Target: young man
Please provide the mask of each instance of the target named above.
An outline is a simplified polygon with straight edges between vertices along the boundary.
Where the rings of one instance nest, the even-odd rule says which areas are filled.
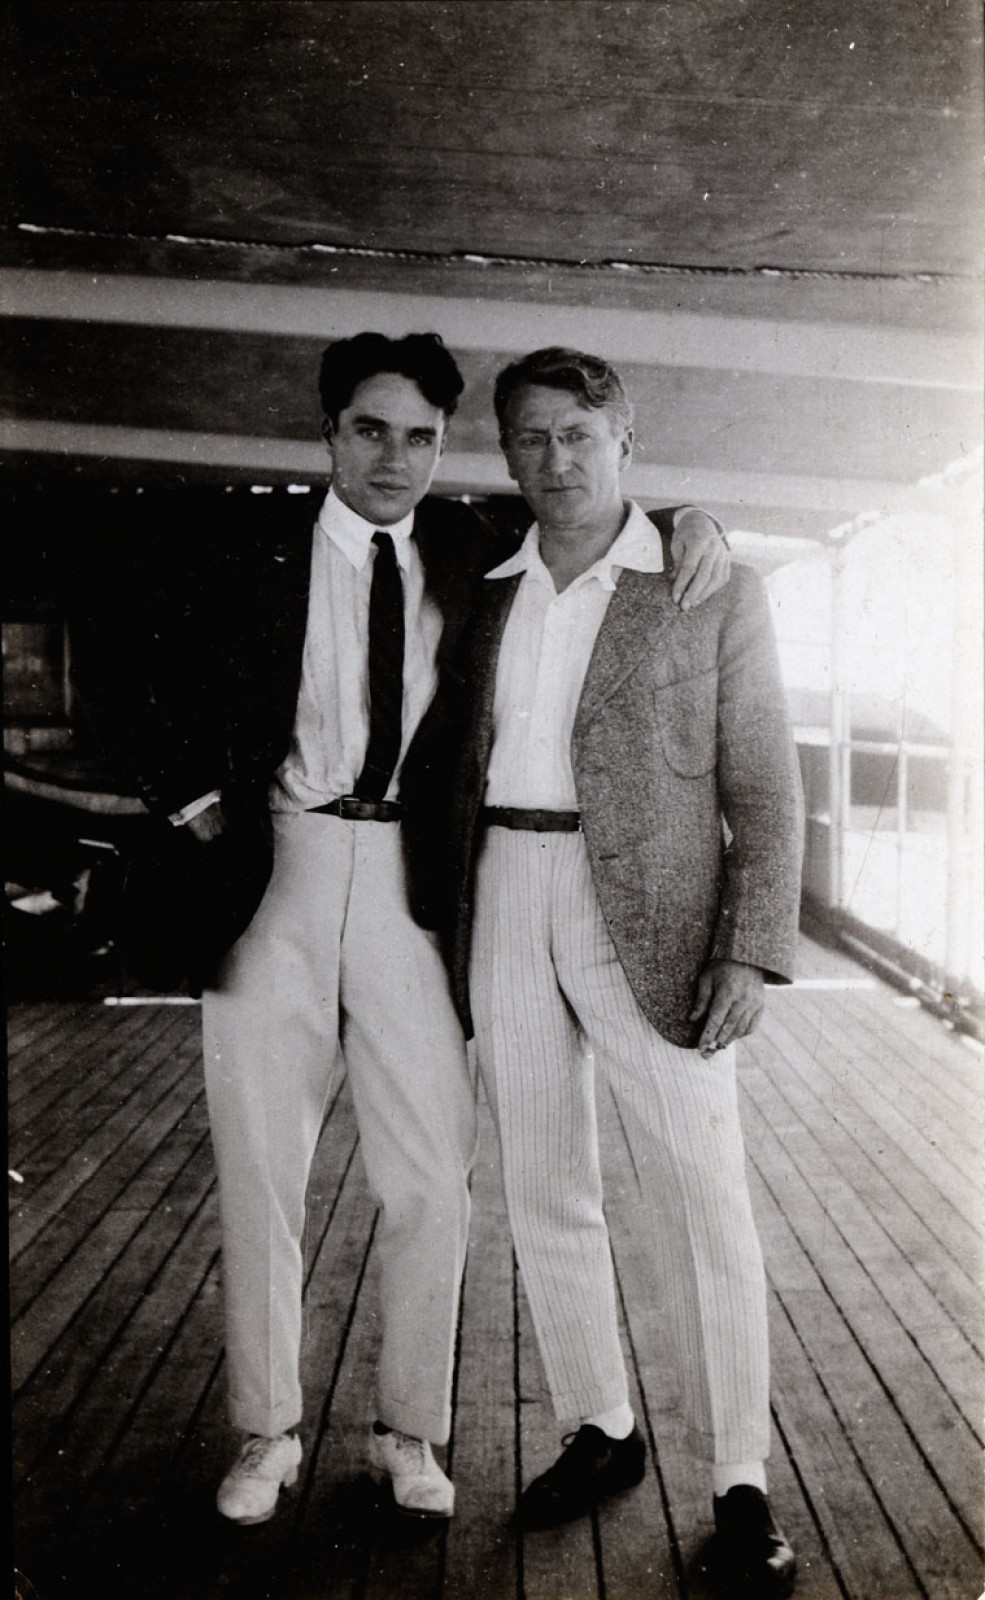
[[[421,1516],[450,1517],[455,1491],[431,1452],[448,1438],[455,1327],[469,1216],[468,1176],[475,1139],[473,1100],[462,1035],[437,943],[417,922],[445,871],[446,836],[403,825],[409,812],[427,813],[438,763],[421,726],[444,659],[453,655],[483,573],[505,551],[467,506],[426,498],[463,385],[457,366],[437,335],[361,334],[327,348],[319,382],[332,481],[315,521],[301,496],[295,521],[277,534],[240,526],[219,542],[220,579],[177,636],[122,664],[109,629],[87,641],[95,679],[89,698],[116,748],[126,752],[150,809],[169,820],[166,843],[182,847],[184,873],[160,872],[136,900],[130,942],[187,942],[187,970],[203,992],[204,1073],[219,1180],[230,1406],[244,1442],[217,1495],[221,1514],[244,1524],[269,1517],[300,1464],[302,1257],[306,1186],[339,1046],[343,1048],[370,1186],[380,1205],[381,1353],[368,1453],[372,1468],[391,1480],[397,1506]],[[687,604],[719,579],[722,547],[711,519],[693,511],[681,518],[679,590]],[[195,886],[194,916],[168,912],[182,881]]]
[[[699,1452],[711,1458],[718,1545],[728,1576],[749,1581],[757,1595],[786,1595],[794,1582],[794,1554],[773,1521],[765,1491],[770,1429],[765,1278],[748,1192],[736,1096],[734,1042],[757,1026],[764,982],[789,979],[797,940],[802,821],[798,772],[763,592],[754,575],[740,568],[709,602],[686,616],[674,606],[659,533],[621,491],[632,450],[632,412],[620,379],[606,361],[553,347],[536,352],[499,374],[495,405],[508,467],[537,518],[519,553],[487,574],[465,675],[473,706],[456,799],[457,868],[460,884],[455,983],[463,1021],[471,1008],[480,1066],[500,1130],[506,1195],[516,1249],[557,1415],[579,1424],[569,1448],[522,1496],[521,1521],[533,1529],[581,1515],[605,1495],[640,1482],[646,1447],[632,1415],[619,1340],[610,1247],[603,1210],[590,1051],[617,1096],[650,1218],[658,1289],[676,1339],[687,1412]]]

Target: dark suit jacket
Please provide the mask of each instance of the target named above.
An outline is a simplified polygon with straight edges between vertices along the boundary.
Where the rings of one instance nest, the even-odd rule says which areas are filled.
[[[787,981],[792,974],[797,938],[803,821],[800,780],[764,591],[754,574],[738,566],[726,587],[694,611],[682,614],[672,603],[668,575],[623,571],[595,643],[576,716],[571,747],[578,803],[595,886],[619,958],[644,1013],[663,1036],[678,1045],[694,1046],[701,1028],[688,1020],[698,974],[710,958],[729,958],[761,967],[771,981]],[[479,819],[492,741],[492,705],[501,638],[521,578],[485,581],[464,669],[472,703],[456,787],[453,838],[459,896],[453,950],[456,1002],[468,1027],[468,970],[475,865],[481,834]]]
[[[104,527],[97,560],[89,543],[66,560],[66,602],[72,628],[75,678],[90,720],[120,771],[138,791],[157,823],[128,872],[119,942],[131,970],[151,987],[174,988],[184,979],[197,990],[252,917],[266,886],[273,861],[266,791],[287,751],[293,728],[307,619],[312,531],[321,496],[223,496],[197,501],[196,521],[189,525],[189,497],[177,492],[153,499],[133,526],[134,501],[130,497],[116,527]],[[455,653],[481,574],[515,547],[515,540],[498,536],[468,505],[428,498],[417,510],[414,530],[429,590],[445,617],[438,658],[439,675]],[[412,900],[422,921],[433,925],[442,918],[434,899],[449,896],[444,819],[430,809],[431,798],[450,782],[451,741],[439,722],[428,736],[415,738],[404,764],[401,796],[421,820],[404,831]],[[229,832],[205,849],[167,815],[214,788],[222,791]]]

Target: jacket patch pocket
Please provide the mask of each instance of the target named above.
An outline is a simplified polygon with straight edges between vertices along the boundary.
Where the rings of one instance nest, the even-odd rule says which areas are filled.
[[[657,728],[664,755],[670,767],[680,776],[695,777],[707,774],[715,767],[717,740],[717,699],[718,677],[717,668],[653,689]]]

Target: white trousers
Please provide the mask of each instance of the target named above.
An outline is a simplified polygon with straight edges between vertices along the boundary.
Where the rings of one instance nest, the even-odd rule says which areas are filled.
[[[666,1042],[643,1016],[616,955],[596,895],[582,835],[488,829],[479,864],[471,984],[479,1063],[500,1133],[506,1196],[517,1255],[556,1412],[563,1420],[599,1414],[627,1401],[628,1391],[618,1332],[610,1243],[603,1210],[592,1059],[607,1076],[624,1121],[645,1205],[654,1261],[654,1287],[673,1339],[692,1442],[698,1453],[716,1461],[755,1461],[768,1456],[770,1421],[765,1275],[748,1190],[736,1091],[734,1047],[707,1059]]]
[[[413,922],[406,903],[399,826],[305,813],[275,816],[275,868],[262,905],[202,1000],[206,1086],[219,1183],[231,1420],[245,1430],[272,1436],[296,1425],[303,1415],[299,1371],[306,1187],[341,1040],[370,1188],[382,1208],[375,1244],[380,1256],[382,1344],[375,1414],[391,1427],[441,1444],[447,1439],[459,1293],[467,1240],[469,1205],[467,1178],[476,1145],[474,1099],[462,1036],[436,940]]]

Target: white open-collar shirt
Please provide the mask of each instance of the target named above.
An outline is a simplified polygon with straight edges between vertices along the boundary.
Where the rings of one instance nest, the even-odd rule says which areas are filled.
[[[660,533],[635,503],[630,501],[627,520],[607,552],[559,593],[541,556],[539,526],[534,523],[518,553],[486,575],[486,582],[523,574],[503,634],[497,669],[493,711],[493,743],[484,798],[487,805],[530,809],[575,810],[578,806],[570,750],[574,720],[590,658],[620,571],[625,568],[656,573],[665,570]]]
[[[318,515],[312,545],[309,604],[300,684],[291,747],[271,786],[271,806],[279,812],[308,809],[351,793],[364,764],[369,732],[368,623],[376,525],[359,516],[330,489]],[[397,795],[402,760],[436,688],[436,656],[442,628],[441,611],[426,590],[423,566],[413,535],[414,513],[383,530],[392,536],[403,588],[405,630],[401,752],[386,798]]]

